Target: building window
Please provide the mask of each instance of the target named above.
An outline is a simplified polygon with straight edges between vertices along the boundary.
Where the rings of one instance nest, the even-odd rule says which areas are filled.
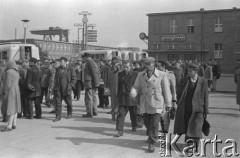
[[[170,20],[170,33],[176,33],[177,31],[176,32],[177,27],[176,24],[176,20]]]
[[[178,45],[176,44],[171,44],[168,46],[168,50],[169,49],[173,50],[178,49]]]
[[[186,46],[186,50],[191,50],[195,49],[195,45],[191,43],[187,43]]]
[[[222,48],[222,44],[220,43],[216,43],[214,46],[214,58],[219,59],[223,58],[222,57],[222,51],[223,53]]]
[[[188,19],[187,22],[187,32],[190,33],[194,33],[194,23],[193,19]]]
[[[168,61],[177,61],[179,59],[178,54],[168,54]]]
[[[214,28],[214,32],[223,32],[223,26],[222,19],[221,18],[217,18],[216,20],[215,18]]]

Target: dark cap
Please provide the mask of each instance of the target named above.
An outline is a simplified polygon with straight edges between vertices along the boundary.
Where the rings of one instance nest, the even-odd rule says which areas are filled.
[[[63,60],[66,62],[69,60],[65,57],[62,57],[61,56],[60,61]]]
[[[155,62],[155,58],[151,57],[147,57],[146,59],[145,57],[143,61],[144,63]]]
[[[30,59],[30,62],[36,63],[40,60],[37,60],[37,59],[33,57],[33,58]]]
[[[91,57],[91,54],[89,53],[84,53],[82,56],[82,58],[87,57]]]
[[[199,66],[195,64],[191,63],[187,65],[189,66],[186,68],[191,69],[195,69],[195,70],[199,69]]]

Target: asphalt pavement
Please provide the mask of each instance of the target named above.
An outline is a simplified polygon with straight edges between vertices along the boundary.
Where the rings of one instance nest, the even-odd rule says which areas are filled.
[[[63,108],[63,114],[61,122],[53,122],[55,115],[49,113],[52,109],[42,105],[43,114],[43,118],[30,120],[22,118],[23,119],[18,119],[17,129],[9,132],[0,132],[0,158],[114,158],[155,158],[160,157],[159,152],[159,142],[154,153],[147,153],[147,139],[145,126],[135,132],[131,132],[131,125],[129,115],[129,113],[126,118],[123,136],[118,138],[112,137],[116,133],[115,126],[116,128],[115,122],[111,120],[111,115],[105,113],[111,109],[98,109],[98,116],[91,118],[82,118],[82,115],[85,114],[85,109],[83,97],[82,95],[80,101],[73,101],[73,118],[69,120],[65,119],[66,115],[66,108]],[[216,134],[223,143],[218,145],[218,151],[221,152],[223,148],[230,144],[224,143],[228,139],[233,139],[237,144],[237,152],[240,153],[240,116],[239,107],[235,102],[235,93],[210,93],[209,107],[210,113],[207,120],[211,123],[210,134],[208,137],[204,136],[203,139],[208,139],[213,140]],[[213,146],[211,143],[207,145],[206,151],[207,157],[215,157],[212,150]],[[177,143],[178,147],[182,150],[184,146],[184,136],[182,136]],[[171,150],[171,157],[180,157],[175,151]],[[169,133],[172,133],[174,121],[171,121],[171,124]],[[0,128],[4,127],[7,123],[0,122]],[[224,155],[220,157],[225,157]]]

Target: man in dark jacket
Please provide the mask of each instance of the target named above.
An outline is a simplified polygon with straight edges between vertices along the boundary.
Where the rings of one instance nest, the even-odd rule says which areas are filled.
[[[45,59],[43,65],[41,69],[41,94],[40,101],[42,104],[43,98],[44,96],[45,98],[45,104],[49,107],[51,106],[49,102],[48,95],[48,94],[49,78],[51,74],[49,67],[50,64],[48,59]]]
[[[41,72],[39,68],[39,63],[37,59],[35,58],[31,58],[30,61],[30,69],[28,69],[27,74],[26,81],[27,79],[27,90],[29,102],[28,107],[28,119],[33,119],[33,101],[35,105],[35,110],[36,116],[34,116],[34,118],[39,119],[41,119],[42,111],[40,102],[41,90]]]
[[[62,108],[62,99],[63,101],[63,98],[67,105],[67,118],[65,119],[70,119],[72,116],[72,105],[71,90],[75,88],[76,80],[76,74],[73,68],[67,66],[67,58],[63,57],[60,58],[61,64],[61,65],[56,71],[55,77],[54,88],[53,89],[56,101],[56,118],[52,121],[56,122],[61,120]]]
[[[85,62],[84,76],[85,97],[85,101],[86,109],[87,114],[83,115],[83,117],[89,117],[96,116],[97,114],[97,102],[96,89],[99,85],[100,73],[100,71],[97,64],[93,60],[91,57],[91,55],[87,53],[85,53],[82,57]]]
[[[119,104],[117,119],[116,124],[116,128],[118,131],[118,133],[114,135],[116,136],[114,137],[119,137],[123,135],[123,131],[124,121],[128,111],[130,112],[130,116],[132,127],[132,131],[135,132],[136,130],[137,123],[136,112],[136,108],[137,102],[135,102],[133,98],[130,96],[130,92],[132,87],[134,84],[137,77],[137,72],[132,70],[130,61],[125,61],[124,65],[123,63],[124,69],[124,71],[121,71],[118,75],[118,91],[117,96]]]

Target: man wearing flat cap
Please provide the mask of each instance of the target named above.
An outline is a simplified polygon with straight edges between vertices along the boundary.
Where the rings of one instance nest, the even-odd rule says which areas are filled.
[[[174,128],[174,134],[176,134],[180,135],[185,134],[185,142],[188,144],[186,145],[190,145],[194,144],[195,152],[197,152],[198,148],[199,141],[202,136],[202,128],[203,122],[206,117],[208,113],[208,87],[207,80],[199,76],[198,77],[198,72],[199,66],[191,63],[187,66],[188,71],[188,75],[180,81],[179,88],[178,86],[177,93],[177,99],[178,107],[176,113]]]
[[[35,105],[35,110],[36,116],[34,116],[34,118],[39,119],[43,118],[42,117],[42,112],[40,100],[41,92],[41,72],[39,63],[37,59],[35,58],[31,58],[29,62],[30,62],[30,67],[27,72],[27,76],[26,78],[27,82],[28,98],[29,100],[27,116],[28,119],[33,119],[33,102]]]
[[[134,99],[136,97],[139,92],[140,96],[140,107],[143,114],[144,124],[146,126],[147,130],[146,135],[147,133],[148,138],[147,143],[148,141],[148,151],[150,152],[154,152],[155,148],[155,144],[157,143],[158,139],[158,133],[160,118],[162,116],[164,116],[165,112],[169,110],[171,106],[172,100],[171,92],[168,78],[167,77],[165,72],[160,71],[156,68],[155,67],[155,59],[152,57],[148,57],[144,59],[145,70],[143,71],[138,73],[138,75],[134,85],[133,86],[131,90],[131,94]]]
[[[86,114],[82,116],[85,118],[94,117],[92,116],[97,116],[97,100],[96,89],[99,85],[100,75],[100,71],[98,66],[96,62],[92,59],[90,54],[89,53],[85,53],[82,57],[85,64],[83,72],[84,76],[84,81],[83,79],[85,90],[85,98]]]
[[[61,57],[60,60],[60,66],[56,71],[53,91],[54,91],[55,98],[56,102],[56,118],[52,121],[56,122],[61,120],[62,110],[62,99],[63,101],[63,98],[67,105],[67,115],[66,119],[71,119],[72,117],[72,102],[71,93],[74,88],[75,88],[76,80],[76,74],[73,68],[67,66],[67,61],[69,60],[65,57]]]

